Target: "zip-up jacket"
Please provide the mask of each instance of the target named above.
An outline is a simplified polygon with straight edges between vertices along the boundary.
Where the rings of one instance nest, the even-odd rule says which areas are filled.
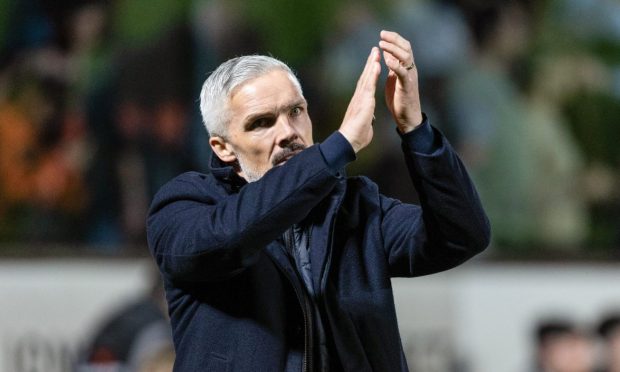
[[[420,200],[420,206],[402,203],[379,193],[376,184],[364,177],[345,177],[343,167],[355,157],[350,145],[338,131],[321,143],[310,146],[283,164],[270,170],[257,182],[247,183],[229,166],[212,156],[211,174],[185,173],[166,184],[155,196],[146,222],[149,247],[163,276],[176,351],[175,371],[312,371],[315,364],[313,310],[301,274],[287,252],[284,232],[302,221],[306,227],[313,300],[319,311],[333,369],[348,371],[406,371],[407,367],[398,330],[390,278],[427,275],[457,266],[484,249],[489,243],[490,227],[475,190],[460,160],[443,135],[424,120],[424,124],[401,137],[404,157]],[[402,182],[410,182],[404,174]]]

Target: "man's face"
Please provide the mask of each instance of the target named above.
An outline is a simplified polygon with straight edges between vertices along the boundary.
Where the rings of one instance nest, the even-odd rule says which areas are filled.
[[[293,83],[288,73],[283,70],[277,69],[246,82],[234,90],[229,101],[230,122],[226,139],[210,139],[210,143],[218,156],[225,162],[238,162],[240,169],[239,174],[250,182],[256,181],[271,168],[282,164],[302,150],[313,143],[311,122],[307,110],[307,103],[301,93]]]
[[[593,367],[594,361],[593,347],[591,341],[586,335],[578,333],[568,333],[563,335],[552,336],[545,343],[542,354],[543,358],[542,365],[546,367],[545,371],[569,372],[584,372],[591,371]]]
[[[610,360],[610,364],[614,366],[620,366],[620,326],[616,325],[609,336],[608,343],[610,355],[609,356]]]

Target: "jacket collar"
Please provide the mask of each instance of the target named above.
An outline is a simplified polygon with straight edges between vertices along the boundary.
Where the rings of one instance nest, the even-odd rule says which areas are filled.
[[[228,163],[223,162],[216,154],[212,153],[211,156],[209,169],[212,175],[220,182],[234,187],[239,188],[247,184],[247,181],[238,175],[235,170],[233,166]]]

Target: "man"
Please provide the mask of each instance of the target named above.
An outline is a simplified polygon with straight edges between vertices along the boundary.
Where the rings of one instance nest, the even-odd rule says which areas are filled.
[[[475,191],[459,159],[439,132],[432,129],[422,114],[417,85],[417,75],[410,43],[395,32],[381,31],[379,45],[389,71],[385,91],[386,101],[403,141],[403,151],[413,181],[420,196],[422,206],[407,205],[379,194],[376,185],[364,177],[345,178],[343,169],[372,139],[376,87],[381,68],[379,48],[372,48],[340,128],[320,144],[313,144],[311,122],[299,83],[287,65],[265,56],[240,57],[225,62],[206,80],[201,95],[201,109],[213,152],[211,175],[192,173],[181,175],[163,187],[152,202],[147,229],[150,249],[164,277],[177,357],[175,371],[405,371],[407,367],[399,336],[390,277],[426,275],[454,267],[487,247],[490,227]]]
[[[536,362],[535,371],[540,372],[589,372],[593,371],[594,359],[593,347],[592,342],[586,333],[570,322],[565,320],[558,319],[546,321],[538,324],[535,335],[536,341]]]
[[[602,372],[620,372],[620,313],[616,312],[607,314],[601,321],[598,327],[597,331],[603,342],[602,354],[604,367],[599,370]]]

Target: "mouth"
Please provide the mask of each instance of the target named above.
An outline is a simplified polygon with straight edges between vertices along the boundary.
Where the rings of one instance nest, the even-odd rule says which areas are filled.
[[[272,162],[273,166],[278,166],[283,164],[290,159],[302,151],[307,147],[301,143],[294,142],[289,144],[274,156]]]
[[[274,165],[277,166],[283,165],[284,164],[289,160],[300,152],[301,151],[293,151],[295,152],[290,152],[288,153],[284,156],[277,159]]]
[[[286,149],[279,153],[274,157],[273,164],[274,166],[278,166],[283,164],[285,163],[303,150],[303,148],[297,148],[295,149]]]

